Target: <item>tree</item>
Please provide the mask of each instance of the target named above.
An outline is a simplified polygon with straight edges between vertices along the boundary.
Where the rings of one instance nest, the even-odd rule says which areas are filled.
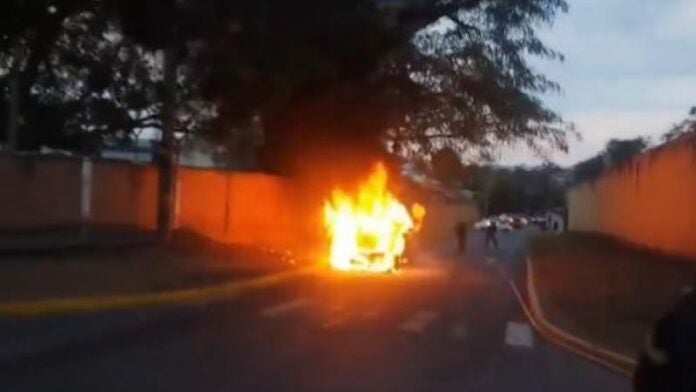
[[[639,137],[632,139],[611,139],[600,153],[595,156],[576,164],[573,169],[573,183],[579,183],[593,181],[599,177],[606,169],[618,167],[630,161],[637,155],[644,151],[648,144],[646,139]]]
[[[507,176],[496,176],[494,178],[487,195],[487,213],[490,215],[494,215],[504,213],[512,213],[521,212],[522,208],[522,190]]]
[[[267,0],[239,3],[233,29],[225,29],[213,40],[207,40],[197,47],[201,83],[206,94],[220,104],[221,117],[230,118],[259,114],[264,124],[273,165],[286,169],[308,161],[307,156],[334,160],[339,156],[349,157],[359,151],[364,156],[383,154],[385,143],[389,151],[405,156],[421,154],[447,146],[460,150],[476,148],[491,149],[505,141],[523,141],[541,149],[544,143],[557,148],[565,148],[566,127],[557,115],[544,107],[535,95],[558,87],[534,71],[526,63],[527,54],[560,59],[559,54],[543,45],[534,32],[535,25],[552,21],[556,12],[565,10],[566,2],[553,0],[529,0],[510,2],[466,1],[428,2],[403,2],[403,8],[389,15],[372,1],[332,1],[304,0],[291,3]]]
[[[606,158],[606,163],[611,167],[617,167],[630,161],[635,156],[641,153],[648,145],[647,141],[641,137],[638,138],[621,140],[617,139],[611,139],[607,144],[604,151],[604,154]]]
[[[668,131],[661,138],[663,142],[668,142],[676,139],[688,133],[696,133],[696,105],[690,109],[690,110],[687,118],[679,123],[675,125]]]
[[[403,157],[431,152],[446,147],[459,151],[479,148],[482,152],[503,142],[522,141],[539,148],[545,144],[564,149],[566,128],[557,115],[544,107],[536,95],[558,87],[527,65],[528,55],[560,59],[561,55],[543,45],[534,32],[537,25],[551,22],[556,13],[567,9],[564,0],[484,1],[480,0],[418,1],[389,2],[374,0],[244,0],[225,2],[214,0],[100,0],[60,1],[38,0],[34,2],[11,2],[8,15],[18,14],[20,22],[0,26],[10,39],[0,52],[11,59],[13,47],[27,48],[21,66],[23,98],[36,99],[38,109],[48,108],[57,117],[74,119],[55,126],[56,135],[93,134],[114,124],[126,135],[132,120],[142,120],[162,127],[160,226],[170,228],[174,138],[177,123],[185,124],[187,116],[178,114],[188,96],[220,123],[209,129],[225,133],[235,124],[248,124],[252,118],[259,118],[266,134],[268,162],[278,170],[297,172],[304,164],[313,171],[335,167],[362,173],[375,157],[390,152]],[[100,60],[74,67],[67,81],[75,84],[66,91],[84,93],[76,98],[57,95],[52,88],[33,96],[38,75],[49,76],[41,84],[52,85],[55,46],[67,28],[66,23],[88,14],[101,17],[136,55],[122,60],[120,44],[91,23],[86,33],[63,48],[69,53],[109,53],[125,63],[148,72],[139,72],[137,94],[127,93],[131,78],[117,68],[110,72]],[[98,48],[85,52],[81,44],[94,42]],[[35,146],[43,142],[43,137],[30,142]]]
[[[529,168],[520,166],[512,168],[499,168],[493,169],[487,181],[489,185],[483,190],[480,200],[482,210],[488,209],[488,213],[494,214],[505,213],[517,213],[534,214],[558,207],[562,207],[565,203],[565,191],[567,184],[558,180],[565,175],[565,170],[555,165],[547,164]]]
[[[565,135],[568,130],[557,115],[543,106],[535,94],[558,89],[557,85],[529,67],[526,60],[528,54],[560,60],[561,55],[545,46],[534,33],[534,26],[539,23],[550,22],[557,11],[567,9],[564,1],[528,1],[500,2],[469,1],[459,3],[452,11],[444,14],[438,27],[421,31],[408,47],[396,55],[385,74],[400,81],[399,99],[404,116],[401,123],[394,127],[390,135],[405,153],[422,151],[424,145],[430,148],[445,144],[467,152],[475,148],[486,153],[503,142],[522,141],[539,150],[544,150],[544,143],[554,148],[566,149]]]
[[[460,186],[464,172],[464,168],[461,162],[459,155],[453,150],[448,148],[444,148],[433,154],[431,161],[432,172],[435,179],[437,179],[443,186],[453,187]]]
[[[32,88],[42,67],[46,67],[48,56],[56,40],[63,21],[66,16],[82,10],[89,0],[44,0],[26,1],[12,0],[3,5],[3,11],[0,17],[0,67],[7,71],[2,79],[7,99],[5,138],[12,149],[23,146],[26,140],[31,140],[30,127],[23,127],[22,120],[31,117],[22,115],[22,103],[30,99]]]
[[[187,69],[192,77],[176,87],[195,87],[215,104],[215,111],[226,123],[248,122],[250,117],[261,116],[270,142],[287,150],[317,138],[342,146],[345,139],[359,146],[387,145],[390,151],[405,155],[440,149],[446,144],[455,149],[492,148],[502,141],[521,140],[538,147],[545,142],[564,149],[564,127],[557,115],[545,109],[535,95],[558,87],[526,65],[527,54],[555,58],[561,57],[535,37],[534,26],[551,22],[556,13],[567,9],[563,0],[523,0],[514,2],[470,0],[456,0],[437,2],[410,1],[392,2],[369,0],[303,0],[292,2],[273,0],[222,2],[210,0],[160,0],[145,2],[126,0],[36,1],[40,6],[25,13],[41,23],[18,22],[15,31],[26,32],[36,26],[54,26],[41,42],[50,48],[65,17],[96,9],[115,11],[115,21],[125,36],[152,53],[172,45],[178,76]],[[22,16],[22,7],[7,14]],[[146,54],[142,61],[151,61]]]
[[[493,169],[489,166],[474,164],[467,164],[463,166],[462,181],[463,187],[474,192],[483,192],[492,173]]]
[[[590,181],[592,181],[600,176],[603,171],[605,167],[604,159],[603,155],[600,154],[593,157],[578,163],[574,166],[573,171],[573,181],[576,183],[580,183]]]
[[[208,34],[213,37],[220,26],[215,24],[216,18],[212,18],[214,14],[208,14],[211,18],[204,22],[199,18],[203,16],[200,10],[217,11],[221,7],[211,7],[211,1],[192,2],[194,1],[156,0],[145,2],[129,0],[114,0],[114,4],[117,11],[117,18],[122,28],[124,35],[148,50],[159,52],[162,74],[160,121],[162,125],[161,130],[161,140],[158,152],[159,177],[158,208],[158,227],[161,238],[165,241],[169,240],[173,230],[175,158],[175,124],[177,120],[176,108],[182,102],[177,95],[180,66],[186,62],[188,45]],[[204,23],[209,23],[207,30],[203,29]],[[226,23],[234,23],[231,19]]]

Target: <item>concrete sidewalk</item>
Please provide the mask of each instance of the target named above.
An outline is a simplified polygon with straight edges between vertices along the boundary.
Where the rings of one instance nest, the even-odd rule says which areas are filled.
[[[62,250],[81,248],[97,248],[102,249],[131,247],[132,246],[154,244],[157,239],[157,233],[153,230],[147,230],[131,227],[91,227],[85,228],[71,227],[58,228],[39,230],[5,231],[0,233],[0,254],[8,254],[34,252],[50,252]]]

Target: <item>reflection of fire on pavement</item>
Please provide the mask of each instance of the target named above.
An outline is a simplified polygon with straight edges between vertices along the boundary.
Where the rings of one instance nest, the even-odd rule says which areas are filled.
[[[417,203],[413,205],[410,212],[387,188],[388,174],[383,164],[376,164],[367,179],[353,196],[338,188],[333,189],[330,200],[326,201],[324,207],[324,220],[331,242],[329,260],[331,268],[343,271],[386,272],[394,270],[398,260],[403,254],[406,248],[406,237],[409,232],[417,230],[425,214],[425,208]]]

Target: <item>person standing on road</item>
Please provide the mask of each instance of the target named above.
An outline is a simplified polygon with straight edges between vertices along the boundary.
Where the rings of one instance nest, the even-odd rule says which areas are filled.
[[[488,248],[491,243],[495,249],[498,249],[497,232],[497,225],[495,221],[491,219],[490,223],[486,229],[485,244],[487,248]]]
[[[464,221],[459,221],[455,227],[455,232],[457,239],[458,247],[458,251],[463,254],[466,252],[467,233],[468,227],[467,223]]]

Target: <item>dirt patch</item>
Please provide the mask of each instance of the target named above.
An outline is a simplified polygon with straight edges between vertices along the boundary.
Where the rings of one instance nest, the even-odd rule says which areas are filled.
[[[297,264],[290,254],[254,247],[217,244],[189,233],[178,233],[170,245],[164,246],[155,245],[105,249],[91,248],[66,249],[50,253],[13,254],[0,257],[0,301],[23,300],[46,298],[142,293],[198,287],[265,274],[269,272],[293,268]]]
[[[604,236],[585,234],[572,233],[559,236],[543,236],[533,240],[532,251],[537,290],[546,316],[554,324],[579,336],[629,356],[635,356],[644,344],[645,338],[653,323],[673,305],[686,287],[696,283],[696,262],[663,255],[649,250],[637,248]]]

